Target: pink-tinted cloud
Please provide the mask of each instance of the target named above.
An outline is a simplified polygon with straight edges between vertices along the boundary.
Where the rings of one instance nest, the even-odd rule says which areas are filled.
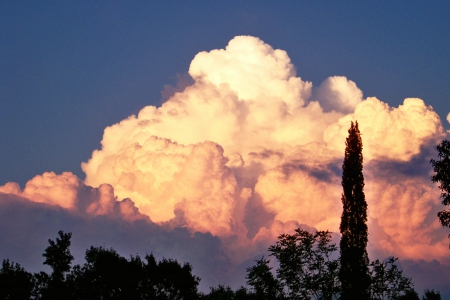
[[[148,217],[139,213],[138,209],[130,199],[126,199],[119,201],[114,194],[114,190],[112,186],[106,183],[101,185],[97,188],[93,188],[85,185],[82,181],[73,174],[69,172],[65,172],[60,175],[58,175],[53,172],[48,172],[36,176],[28,182],[22,191],[18,184],[10,182],[0,187],[0,195],[14,195],[29,201],[60,207],[76,214],[86,215],[115,215],[128,220],[143,219],[147,219]]]
[[[207,236],[219,243],[228,264],[239,267],[263,252],[281,233],[292,231],[299,225],[338,232],[341,212],[341,169],[347,132],[351,121],[358,121],[364,147],[366,196],[369,207],[369,249],[372,256],[394,255],[415,260],[437,260],[443,264],[450,264],[446,235],[439,225],[436,216],[439,206],[439,192],[429,179],[431,169],[427,167],[432,148],[447,135],[438,116],[422,99],[408,98],[398,107],[393,107],[374,97],[365,98],[356,83],[342,76],[329,77],[312,94],[312,83],[303,81],[297,74],[286,52],[272,47],[255,37],[241,36],[231,40],[225,48],[200,53],[193,59],[189,71],[193,83],[176,90],[161,107],[146,106],[139,113],[105,129],[100,149],[93,152],[90,160],[82,164],[86,177],[84,183],[69,172],[58,175],[51,173],[35,176],[22,191],[17,184],[9,183],[0,188],[3,197],[17,196],[26,201],[63,209],[67,214],[94,219],[115,217],[116,222],[141,222],[168,234],[180,230],[191,236]]]

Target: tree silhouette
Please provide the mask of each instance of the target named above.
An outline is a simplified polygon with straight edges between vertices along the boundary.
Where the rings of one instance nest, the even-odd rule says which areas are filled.
[[[73,257],[70,252],[71,234],[59,231],[57,241],[49,240],[49,246],[44,250],[45,264],[52,268],[52,273],[40,272],[33,275],[16,263],[11,263],[5,259],[0,270],[0,299],[18,299],[53,300],[57,299],[76,300],[99,300],[106,299],[127,300],[144,299],[167,300],[191,300],[200,298],[197,289],[200,278],[192,274],[192,267],[189,263],[179,264],[176,260],[163,258],[159,263],[152,254],[146,256],[144,261],[138,256],[132,256],[128,259],[121,256],[112,248],[95,247],[91,246],[86,252],[84,264],[71,267]],[[244,299],[247,294],[245,289],[235,294],[235,299]]]
[[[11,262],[7,259],[3,260],[2,267],[0,270],[0,299],[6,299],[27,300],[31,298],[32,291],[34,286],[33,276],[18,264]]]
[[[101,247],[91,247],[86,252],[85,256],[86,262],[83,266],[75,266],[71,275],[71,280],[75,287],[74,291],[76,299],[140,299],[138,288],[141,277],[143,264],[139,257],[132,257],[128,260],[120,255],[112,248],[108,249]]]
[[[442,192],[441,195],[442,200],[442,204],[446,206],[450,205],[450,142],[444,139],[436,148],[438,152],[438,160],[431,159],[431,163],[433,167],[435,174],[431,178],[432,182],[439,183],[439,188]],[[450,209],[446,209],[439,212],[438,217],[442,225],[446,227],[450,227]]]
[[[439,291],[434,291],[432,288],[431,290],[427,289],[424,292],[424,296],[421,298],[424,300],[441,300],[441,296]]]
[[[420,300],[420,299],[417,292],[415,290],[411,289],[410,289],[403,294],[397,297],[391,299],[398,300]]]
[[[210,293],[206,295],[200,295],[199,299],[204,300],[236,300],[236,293],[232,290],[230,286],[225,286],[221,284],[220,284],[216,287],[211,287],[210,289]],[[245,299],[247,298],[242,298]]]
[[[279,267],[277,271],[277,279],[286,289],[288,299],[320,299],[329,300],[338,298],[340,287],[338,279],[339,261],[331,258],[331,256],[337,249],[336,245],[331,243],[331,234],[327,231],[317,231],[313,233],[297,228],[294,234],[284,234],[280,235],[275,245],[269,247],[270,255],[275,257],[279,263]]]
[[[69,295],[71,294],[69,283],[66,280],[66,275],[71,269],[71,263],[74,258],[70,253],[71,237],[72,233],[65,233],[62,231],[58,232],[59,237],[54,241],[50,239],[48,241],[50,245],[45,249],[43,255],[45,258],[44,264],[48,265],[52,268],[52,273],[49,277],[48,273],[42,272],[35,274],[36,284],[34,295],[35,299],[71,299]]]
[[[200,279],[192,274],[192,267],[187,263],[181,265],[175,260],[163,258],[161,261],[157,262],[152,254],[146,256],[144,261],[138,256],[131,256],[129,260],[121,256],[112,248],[108,249],[101,247],[92,247],[87,250],[85,255],[86,263],[82,266],[78,265],[74,267],[70,278],[74,287],[75,299],[122,299],[126,300],[141,299],[172,300],[188,300],[197,298],[197,289]]]
[[[247,284],[253,288],[253,292],[258,299],[267,300],[272,300],[281,298],[283,295],[283,289],[278,279],[274,277],[269,266],[269,260],[265,260],[263,256],[260,260],[256,260],[256,265],[252,267],[246,268],[247,274],[246,278],[247,280]]]
[[[346,145],[342,179],[343,192],[342,196],[343,210],[341,218],[340,231],[342,235],[340,243],[340,256],[341,267],[339,273],[339,277],[342,287],[341,299],[370,299],[370,287],[369,260],[366,248],[368,240],[367,213],[367,206],[364,193],[363,159],[362,150],[363,147],[357,122],[351,122],[351,126],[348,131],[349,135],[346,140]]]
[[[412,279],[402,276],[403,271],[399,270],[395,263],[399,259],[392,257],[383,262],[379,261],[378,259],[370,263],[371,285],[371,299],[396,299],[411,292],[409,291],[413,289]]]
[[[205,299],[313,299],[322,300],[341,299],[341,286],[338,276],[341,261],[338,257],[338,249],[331,239],[331,233],[327,231],[308,232],[299,228],[292,234],[281,234],[275,244],[269,247],[270,255],[276,258],[278,267],[276,271],[277,277],[273,276],[268,260],[262,258],[256,261],[256,265],[247,269],[247,284],[253,287],[249,293],[240,298],[229,298],[231,293],[228,288],[226,293],[220,287],[214,290],[215,298],[201,298]],[[392,257],[384,261],[375,260],[369,264],[370,300],[395,299],[409,299],[415,295],[411,278],[403,276],[403,272],[396,265],[397,258]],[[221,294],[223,298],[217,296]]]
[[[200,278],[192,275],[192,266],[188,263],[184,263],[182,267],[176,260],[164,258],[156,264],[156,273],[157,275],[153,282],[156,294],[156,299],[172,300],[182,300],[197,299],[197,287],[200,281]],[[154,262],[156,262],[152,254],[146,257],[148,262],[147,266],[151,265],[155,266]]]
[[[48,241],[50,245],[45,250],[43,255],[46,259],[45,258],[44,264],[48,265],[52,268],[53,272],[51,276],[57,280],[63,280],[65,273],[71,270],[70,265],[74,258],[70,252],[71,239],[72,233],[65,233],[62,231],[58,231],[59,238],[56,238],[56,242],[50,239]]]

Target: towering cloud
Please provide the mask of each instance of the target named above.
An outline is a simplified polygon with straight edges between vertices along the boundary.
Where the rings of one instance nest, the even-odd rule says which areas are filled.
[[[292,221],[323,229],[337,231],[340,217],[340,169],[345,139],[351,121],[358,120],[362,134],[366,161],[375,160],[409,161],[421,153],[422,147],[439,141],[443,136],[443,129],[438,115],[420,99],[408,98],[396,109],[375,98],[363,99],[362,91],[348,78],[337,76],[328,78],[319,86],[312,97],[312,84],[296,76],[295,69],[285,51],[274,49],[255,37],[239,36],[230,41],[226,48],[199,53],[192,61],[189,71],[194,83],[174,95],[159,108],[151,106],[143,108],[139,114],[105,129],[101,150],[94,151],[92,158],[82,166],[86,174],[86,184],[96,186],[106,182],[112,185],[119,198],[130,197],[142,213],[146,214],[155,222],[168,222],[174,226],[186,226],[192,231],[209,232],[214,235],[224,237],[236,235],[246,248],[255,240],[265,236],[275,220],[285,223]],[[373,181],[373,196],[378,198],[369,214],[378,220],[378,225],[392,240],[391,244],[373,241],[380,248],[393,251],[393,242],[401,253],[426,242],[407,239],[407,235],[397,235],[400,226],[398,207],[391,207],[390,214],[383,213],[385,220],[378,218],[378,207],[386,207],[400,193],[404,199],[403,208],[416,201],[418,196],[406,192],[418,188],[431,191],[420,197],[422,205],[416,203],[408,209],[408,214],[419,217],[412,220],[418,230],[430,211],[435,197],[426,174],[415,181],[384,180],[375,174],[369,174]],[[254,210],[265,212],[263,220],[254,214]],[[397,221],[395,227],[388,219]],[[272,239],[280,232],[273,232]]]
[[[170,231],[185,227],[191,234],[209,234],[219,239],[229,260],[236,265],[260,253],[281,233],[292,230],[301,224],[319,229],[337,232],[341,213],[341,169],[347,133],[351,121],[358,120],[363,141],[370,235],[369,248],[374,255],[397,255],[413,259],[436,259],[449,264],[446,236],[440,229],[436,216],[439,206],[439,193],[429,180],[429,169],[423,166],[428,163],[431,148],[446,136],[438,115],[419,98],[407,98],[400,107],[394,108],[374,97],[365,99],[356,83],[342,76],[329,77],[313,92],[312,84],[297,77],[295,69],[285,51],[274,49],[256,37],[240,36],[230,41],[226,48],[197,54],[190,65],[189,74],[194,82],[169,98],[161,107],[147,106],[135,115],[105,129],[101,149],[94,151],[90,160],[81,165],[87,177],[83,182],[70,173],[59,175],[48,173],[34,177],[22,191],[14,182],[0,188],[0,193],[13,194],[32,201],[61,207],[72,213],[90,216],[114,216],[130,221],[143,220]]]

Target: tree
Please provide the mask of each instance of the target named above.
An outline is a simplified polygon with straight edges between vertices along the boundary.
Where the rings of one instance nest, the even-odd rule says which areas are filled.
[[[188,262],[181,265],[175,260],[164,258],[156,264],[156,272],[157,276],[153,282],[156,292],[156,299],[173,300],[183,300],[196,299],[198,294],[197,287],[200,282],[200,278],[196,276],[192,275],[192,267]],[[154,262],[156,261],[152,255],[146,257],[148,262],[146,272],[153,273],[154,271],[148,268],[149,264],[155,266]]]
[[[75,297],[77,299],[125,299],[129,300],[136,299],[177,300],[197,299],[197,289],[200,279],[192,274],[192,267],[187,263],[181,265],[175,260],[163,258],[161,261],[157,262],[152,254],[145,256],[146,261],[141,260],[139,256],[131,256],[129,260],[121,256],[112,248],[108,249],[101,247],[92,247],[87,250],[85,255],[86,263],[82,266],[77,265],[73,269],[71,280],[73,282]]]
[[[133,257],[128,260],[120,255],[112,248],[108,249],[101,247],[91,247],[86,252],[85,256],[86,262],[83,266],[75,266],[72,272],[71,279],[75,288],[75,299],[140,299],[138,288],[141,279],[143,264],[139,256]]]
[[[420,300],[420,299],[417,292],[413,289],[409,289],[411,290],[408,290],[400,296],[392,298],[395,300]]]
[[[70,299],[69,295],[71,294],[69,283],[66,280],[66,275],[71,269],[71,263],[74,258],[70,253],[71,237],[72,233],[65,233],[62,231],[58,232],[59,237],[54,241],[50,239],[48,241],[50,245],[45,249],[43,255],[45,258],[44,264],[48,265],[52,268],[52,273],[49,277],[48,273],[42,272],[35,274],[36,284],[34,293],[34,297],[38,299]]]
[[[441,296],[439,291],[434,291],[433,289],[429,290],[427,289],[425,290],[424,291],[424,296],[421,298],[424,300],[441,300]]]
[[[269,265],[270,260],[265,260],[263,256],[260,260],[256,260],[256,265],[252,267],[246,268],[247,274],[246,278],[247,280],[247,284],[253,288],[253,291],[257,298],[267,300],[279,299],[283,297],[283,290],[280,283],[274,276],[271,271],[272,268]]]
[[[17,263],[11,262],[7,259],[3,260],[2,267],[0,270],[0,299],[6,299],[27,300],[31,298],[31,296],[34,284],[32,274],[28,272]]]
[[[433,167],[435,174],[431,176],[432,183],[439,183],[439,188],[442,192],[440,197],[442,198],[442,204],[446,206],[450,205],[450,142],[444,139],[436,148],[438,152],[438,160],[431,159],[431,163]],[[443,227],[450,227],[450,209],[446,209],[439,212],[438,217]]]
[[[399,270],[395,263],[399,259],[392,257],[383,262],[376,260],[370,263],[371,286],[370,290],[372,299],[395,299],[410,292],[413,288],[412,280],[402,275],[403,271]]]
[[[317,231],[313,233],[298,228],[294,234],[283,234],[279,236],[276,244],[269,247],[270,255],[276,258],[279,266],[276,271],[277,277],[274,277],[269,266],[269,260],[262,258],[256,261],[256,265],[247,269],[247,284],[253,287],[252,294],[242,299],[254,299],[250,297],[255,295],[256,299],[271,299],[267,296],[272,294],[273,299],[340,299],[341,288],[338,276],[340,264],[336,245],[331,242],[331,233],[327,231]],[[415,299],[413,293],[413,286],[411,278],[404,277],[403,272],[396,265],[397,258],[392,257],[384,261],[375,260],[368,265],[370,285],[369,289],[370,299],[374,300],[397,299]],[[269,293],[270,289],[276,293]],[[204,298],[208,300],[217,298]],[[220,297],[216,299],[227,299]]]
[[[220,284],[216,287],[211,287],[210,289],[210,293],[206,295],[200,295],[200,299],[205,300],[235,300],[236,298],[236,293],[232,290],[230,286],[225,286],[221,284]]]
[[[338,250],[335,244],[330,244],[331,240],[331,234],[327,231],[317,231],[313,233],[297,228],[294,234],[284,234],[280,235],[275,245],[269,247],[270,255],[276,257],[279,263],[279,267],[277,271],[278,281],[286,288],[288,299],[334,299],[338,298],[340,288],[338,278],[339,261],[331,258],[332,253]]]
[[[340,259],[341,267],[339,273],[339,277],[342,287],[341,299],[370,299],[370,286],[369,261],[368,254],[366,249],[368,241],[367,212],[367,206],[364,193],[363,159],[362,150],[363,147],[357,122],[351,122],[351,126],[348,131],[349,135],[346,140],[346,145],[342,179],[343,192],[342,196],[343,210],[341,218],[340,231],[342,235],[340,243],[340,251],[341,255]]]
[[[43,255],[46,259],[45,258],[44,264],[49,265],[53,271],[51,276],[56,280],[62,281],[66,272],[70,271],[71,267],[70,265],[74,258],[70,252],[71,239],[72,233],[65,233],[62,231],[58,231],[59,238],[56,238],[56,242],[50,239],[48,241],[50,245],[45,250]]]

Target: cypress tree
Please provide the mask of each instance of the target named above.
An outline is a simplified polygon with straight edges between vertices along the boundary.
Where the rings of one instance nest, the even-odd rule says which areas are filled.
[[[349,299],[370,299],[370,289],[369,260],[366,248],[368,240],[367,213],[367,206],[363,189],[364,187],[362,143],[357,123],[352,122],[346,142],[345,156],[343,164],[343,171],[342,180],[343,192],[342,196],[343,210],[341,218],[340,231],[342,235],[340,243],[340,256],[341,267],[339,273],[339,278],[341,283],[342,291],[340,299],[344,300]]]

